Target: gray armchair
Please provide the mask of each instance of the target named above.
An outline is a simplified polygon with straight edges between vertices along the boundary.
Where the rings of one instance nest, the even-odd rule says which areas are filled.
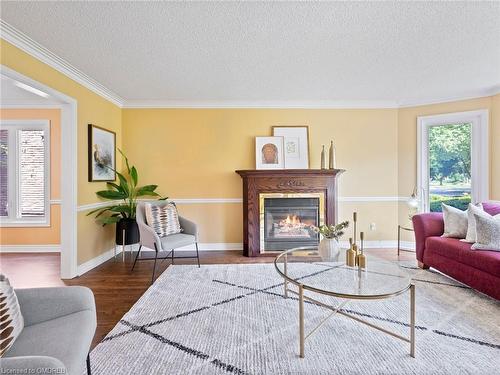
[[[90,375],[90,361],[88,353],[96,330],[96,311],[93,293],[88,288],[77,286],[65,287],[24,289],[17,289],[16,293],[24,320],[24,328],[12,346],[0,361],[0,373],[23,373],[49,373],[81,375],[87,365],[87,373]]]
[[[140,245],[132,267],[132,272],[138,260],[154,260],[152,278],[151,283],[154,279],[157,259],[172,259],[170,263],[174,264],[174,259],[183,258],[197,258],[198,267],[200,267],[198,244],[198,229],[195,223],[183,217],[179,216],[180,225],[184,232],[166,236],[160,238],[156,232],[147,224],[145,216],[145,203],[141,202],[137,204],[136,215],[136,220],[139,228],[140,236]],[[174,256],[174,252],[176,248],[186,246],[194,244],[196,249],[196,257],[190,256]],[[155,258],[139,258],[143,246],[155,250]],[[164,205],[168,202],[162,201],[153,201],[147,203],[158,205]],[[158,255],[162,251],[170,251],[165,257],[159,258]]]

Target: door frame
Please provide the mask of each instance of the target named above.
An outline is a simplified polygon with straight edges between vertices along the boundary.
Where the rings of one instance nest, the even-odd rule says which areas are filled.
[[[75,99],[3,65],[0,65],[0,70],[1,74],[42,91],[48,94],[55,100],[54,104],[50,103],[44,104],[23,103],[21,102],[10,105],[2,105],[1,108],[51,108],[60,109],[61,113],[61,176],[60,180],[61,202],[61,226],[60,230],[61,274],[61,279],[70,279],[78,276],[77,267],[77,174],[78,170],[77,159],[77,102]]]
[[[457,123],[471,123],[472,134],[471,135],[471,198],[473,203],[482,202],[489,200],[489,142],[488,138],[489,122],[489,112],[487,108],[479,110],[424,116],[417,117],[417,187],[419,199],[419,208],[420,212],[430,212],[428,183],[429,179],[428,140],[428,133],[429,127]]]

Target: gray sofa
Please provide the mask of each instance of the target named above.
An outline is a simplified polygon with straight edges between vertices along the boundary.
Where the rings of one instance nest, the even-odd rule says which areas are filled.
[[[78,286],[65,287],[24,289],[17,289],[16,293],[24,320],[24,328],[10,349],[0,361],[0,373],[31,373],[36,374],[41,373],[74,374],[81,375],[85,370],[87,359],[87,372],[90,364],[88,355],[93,337],[96,329],[96,313],[94,297],[90,289]]]

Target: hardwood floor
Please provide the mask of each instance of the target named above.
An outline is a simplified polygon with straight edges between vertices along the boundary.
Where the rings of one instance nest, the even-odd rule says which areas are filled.
[[[153,261],[144,261],[138,262],[133,272],[131,272],[132,261],[129,257],[124,264],[120,258],[110,260],[81,276],[70,280],[63,280],[59,279],[60,265],[60,254],[47,253],[39,254],[30,253],[18,254],[0,254],[0,272],[6,275],[15,288],[45,287],[71,285],[82,285],[90,288],[95,295],[98,324],[92,347],[96,346],[150,286]],[[271,263],[275,257],[266,257],[252,258],[244,257],[240,251],[212,251],[208,252],[200,252],[200,264],[222,264],[245,263]],[[389,260],[397,260],[396,249],[377,249],[366,251]],[[170,264],[170,260],[158,261],[156,275],[160,275]],[[415,259],[414,252],[402,252],[399,260],[408,260]],[[196,259],[177,259],[174,264],[196,264]]]

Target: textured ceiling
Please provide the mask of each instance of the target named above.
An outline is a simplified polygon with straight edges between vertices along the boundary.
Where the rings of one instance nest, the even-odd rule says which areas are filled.
[[[1,2],[1,18],[128,101],[199,102],[311,103],[316,102],[392,102],[406,104],[488,93],[500,85],[500,2],[430,2],[370,3],[354,2],[336,3],[234,2],[171,3],[167,2]]]

